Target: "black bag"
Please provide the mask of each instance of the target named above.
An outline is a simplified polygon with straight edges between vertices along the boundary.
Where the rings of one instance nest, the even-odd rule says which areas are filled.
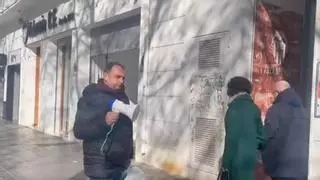
[[[217,180],[230,180],[230,178],[229,171],[227,169],[221,168],[219,172]]]

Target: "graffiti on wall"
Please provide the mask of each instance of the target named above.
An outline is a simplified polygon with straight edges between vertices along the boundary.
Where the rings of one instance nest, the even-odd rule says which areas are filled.
[[[219,114],[222,110],[223,112],[224,105],[222,95],[222,89],[224,86],[225,80],[223,75],[218,73],[214,73],[216,74],[205,75],[207,74],[198,74],[192,77],[191,84],[191,93],[190,95],[191,107],[197,109],[197,113],[198,112],[200,117],[216,116],[214,110],[218,110]],[[211,107],[216,107],[214,108]]]

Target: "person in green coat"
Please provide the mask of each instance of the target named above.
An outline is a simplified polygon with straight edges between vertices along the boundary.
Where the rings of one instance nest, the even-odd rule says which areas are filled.
[[[250,81],[243,77],[234,77],[228,82],[227,89],[227,94],[230,98],[230,100],[225,118],[225,129],[226,133],[225,138],[225,145],[222,160],[222,168],[227,169],[230,175],[230,180],[254,180],[254,172],[258,158],[258,150],[263,149],[264,138],[263,127],[261,117],[261,113],[258,107],[254,103],[250,95],[252,91],[252,86]]]

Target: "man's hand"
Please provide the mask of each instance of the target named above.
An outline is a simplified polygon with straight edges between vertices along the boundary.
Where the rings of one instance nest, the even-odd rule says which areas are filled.
[[[118,121],[119,117],[119,113],[115,112],[108,112],[105,117],[105,122],[110,126]]]

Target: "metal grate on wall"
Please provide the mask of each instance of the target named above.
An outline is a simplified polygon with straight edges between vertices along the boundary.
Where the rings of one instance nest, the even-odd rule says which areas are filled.
[[[205,165],[212,167],[217,167],[219,158],[219,157],[215,155],[217,154],[218,146],[220,146],[220,141],[221,131],[216,124],[217,119],[196,118],[196,123],[193,129],[192,130],[192,140],[193,148],[192,159],[194,163]]]
[[[218,35],[214,36],[209,39],[201,40],[199,43],[199,53],[198,66],[199,70],[213,69],[217,68],[221,68],[221,59],[222,51],[221,53],[223,38],[225,37],[223,33],[222,35]]]

